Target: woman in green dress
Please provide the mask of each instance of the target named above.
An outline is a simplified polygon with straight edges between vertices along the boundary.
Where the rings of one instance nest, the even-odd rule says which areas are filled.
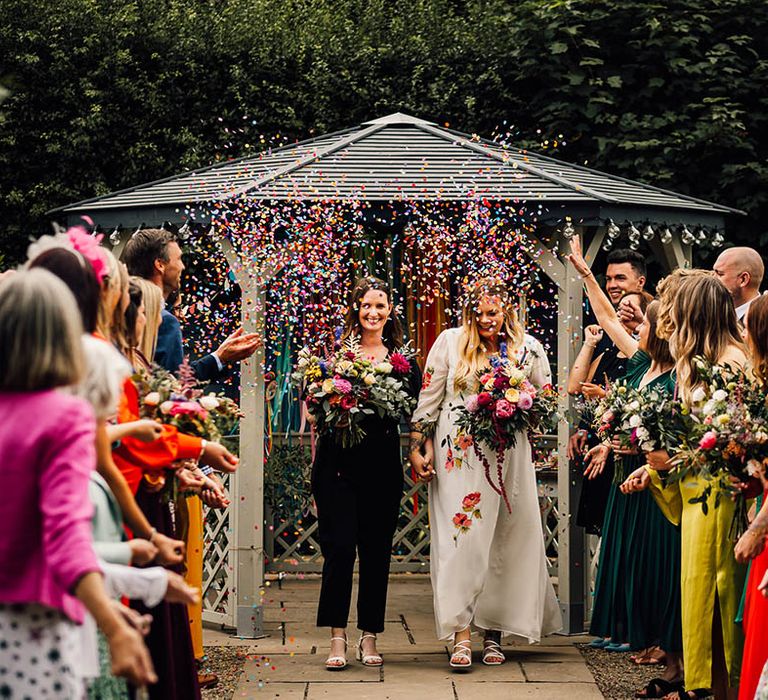
[[[589,478],[599,474],[611,449],[617,453],[615,482],[610,492],[605,516],[590,633],[627,643],[630,649],[644,650],[659,646],[666,656],[667,671],[638,692],[638,697],[661,697],[682,687],[682,642],[680,600],[680,529],[668,521],[649,493],[624,496],[618,486],[625,477],[645,461],[641,455],[602,444],[588,453],[585,475]],[[657,301],[649,305],[643,322],[637,329],[637,341],[625,330],[581,255],[579,244],[574,240],[570,259],[584,280],[588,295],[600,325],[621,351],[631,358],[624,379],[630,387],[674,392],[674,379],[670,376],[673,363],[667,342],[656,336]]]

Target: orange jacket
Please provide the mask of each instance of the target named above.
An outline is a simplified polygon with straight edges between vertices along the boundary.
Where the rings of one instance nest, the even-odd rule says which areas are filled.
[[[119,446],[113,452],[114,461],[126,479],[134,496],[137,491],[144,473],[157,471],[170,468],[173,461],[199,457],[202,446],[202,439],[179,432],[175,427],[163,424],[161,436],[157,440],[147,443],[133,437],[122,438]],[[131,380],[127,379],[123,386],[123,392],[118,409],[118,423],[125,423],[140,419],[138,390]]]

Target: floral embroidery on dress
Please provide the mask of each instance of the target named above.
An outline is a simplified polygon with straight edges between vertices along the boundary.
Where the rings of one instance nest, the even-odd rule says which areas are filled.
[[[450,436],[444,439],[442,444],[445,445],[446,441],[448,441],[446,458],[445,465],[446,472],[452,471],[457,464],[452,450]],[[461,462],[459,457],[459,462],[458,466],[460,466]]]
[[[427,389],[430,385],[433,377],[434,371],[434,367],[431,366],[426,368],[423,374],[422,386],[422,390]]]
[[[459,430],[454,438],[449,434],[445,436],[441,442],[441,447],[446,448],[446,471],[449,472],[454,468],[461,469],[464,463],[467,451],[474,443],[473,437],[462,430]]]
[[[479,507],[481,496],[480,492],[471,492],[462,499],[461,512],[457,512],[452,519],[453,524],[457,531],[453,537],[456,546],[458,546],[458,539],[460,535],[469,532],[474,519],[482,519],[481,513]]]

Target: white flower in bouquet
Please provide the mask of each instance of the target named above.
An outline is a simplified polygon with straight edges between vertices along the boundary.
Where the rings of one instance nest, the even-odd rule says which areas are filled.
[[[709,416],[715,414],[717,410],[716,402],[712,399],[708,400],[702,408],[702,412],[705,416]]]
[[[629,419],[629,423],[630,427],[635,428],[639,428],[642,423],[641,417],[637,414],[632,414]]]
[[[334,384],[333,379],[329,378],[323,381],[321,386],[323,393],[329,394],[333,392],[334,388]]]
[[[210,394],[200,398],[199,401],[200,405],[206,410],[211,411],[217,409],[220,405],[220,401],[215,395]]]
[[[764,431],[760,430],[755,433],[755,441],[758,443],[765,443],[768,439],[768,434]]]
[[[368,386],[370,386],[376,383],[376,378],[374,374],[368,373],[369,374],[365,374],[362,378],[364,383]]]
[[[176,403],[172,401],[168,400],[161,403],[159,407],[160,412],[164,414],[168,414],[175,404]]]
[[[635,400],[634,400],[628,404],[627,409],[630,411],[636,411],[640,410],[641,407],[639,401]],[[637,425],[633,425],[634,428]]]
[[[511,385],[515,385],[521,383],[526,377],[525,373],[517,367],[511,367],[507,373]]]
[[[718,426],[723,426],[729,423],[731,419],[729,415],[725,414],[721,414],[716,417],[715,422]]]
[[[375,367],[375,371],[378,373],[387,375],[391,373],[393,369],[392,365],[388,362],[384,361],[379,363]]]
[[[723,389],[718,389],[712,394],[712,399],[717,402],[722,402],[728,400],[728,392]]]
[[[348,360],[342,360],[336,364],[336,372],[340,374],[347,374],[352,370],[354,366],[352,362]]]
[[[160,393],[156,391],[153,391],[146,394],[144,398],[144,403],[146,406],[153,407],[157,406],[160,402]]]
[[[707,394],[703,387],[698,387],[692,392],[691,399],[693,403],[699,403],[705,399]]]

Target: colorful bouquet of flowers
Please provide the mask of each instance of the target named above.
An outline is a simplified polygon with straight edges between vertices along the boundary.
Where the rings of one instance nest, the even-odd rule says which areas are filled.
[[[206,394],[197,387],[201,386],[186,358],[179,369],[178,377],[158,366],[153,366],[151,372],[140,370],[132,379],[138,390],[141,417],[151,419],[174,426],[181,432],[213,441],[219,441],[223,435],[228,435],[235,429],[242,415],[235,401],[225,396],[213,393]]]
[[[743,370],[721,365],[714,365],[701,358],[695,358],[695,365],[702,384],[693,391],[689,409],[684,409],[688,419],[686,433],[672,461],[677,466],[675,478],[679,479],[691,473],[711,483],[691,503],[700,501],[704,514],[708,509],[708,499],[714,485],[719,487],[716,492],[714,507],[718,507],[723,494],[736,497],[737,506],[733,529],[738,537],[746,523],[746,504],[742,492],[735,486],[734,481],[742,481],[761,472],[768,461],[768,410],[764,393]]]
[[[623,430],[628,430],[628,441],[630,446],[639,448],[643,453],[662,449],[670,452],[676,449],[685,431],[685,424],[680,404],[668,389],[654,387],[647,387],[641,390],[628,389],[621,422]]]
[[[491,486],[504,500],[510,513],[511,509],[503,483],[502,468],[506,451],[515,446],[520,433],[546,432],[554,426],[557,415],[557,392],[549,385],[538,389],[529,380],[530,370],[525,355],[518,361],[510,361],[507,357],[506,343],[501,343],[499,357],[491,358],[491,369],[478,372],[479,391],[467,398],[465,404],[457,407],[457,423],[459,430],[472,437],[472,447],[484,466],[486,478]],[[477,443],[482,441],[496,453],[496,480],[492,479],[490,464]]]
[[[630,423],[630,417],[640,411],[640,399],[639,392],[626,384],[624,380],[620,379],[607,386],[606,395],[600,399],[595,410],[593,425],[597,436],[604,444],[612,443],[617,437],[621,446],[627,448],[633,447],[631,440],[632,431],[639,426],[639,419],[635,418]]]
[[[341,441],[343,447],[349,447],[359,443],[366,434],[361,424],[367,416],[375,415],[399,420],[402,415],[409,415],[415,406],[416,399],[408,390],[407,378],[414,362],[413,354],[408,346],[390,354],[385,360],[377,363],[365,357],[361,351],[358,337],[352,336],[344,341],[335,353],[324,357],[314,354],[307,348],[300,350],[296,368],[291,377],[292,384],[303,389],[308,410],[321,434],[332,435]]]

